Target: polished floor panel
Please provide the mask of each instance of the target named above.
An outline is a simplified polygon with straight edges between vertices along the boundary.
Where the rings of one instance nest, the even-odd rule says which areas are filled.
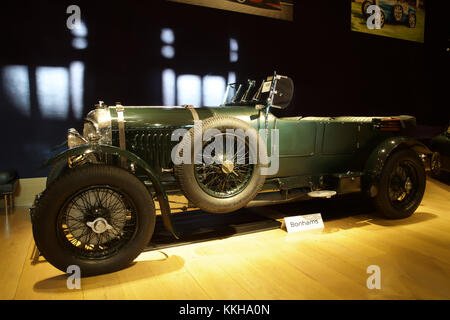
[[[0,299],[7,299],[450,299],[450,186],[434,179],[428,179],[426,194],[416,213],[409,218],[401,220],[387,220],[372,212],[371,207],[353,197],[347,197],[251,209],[272,219],[280,219],[284,216],[318,212],[323,214],[325,226],[324,230],[318,230],[288,234],[283,228],[147,252],[142,253],[129,268],[115,273],[81,279],[81,290],[67,288],[67,276],[53,267],[41,257],[35,264],[32,260],[34,245],[27,208],[16,208],[13,214],[6,216],[3,211],[0,215],[0,284]],[[368,289],[366,283],[369,276],[366,269],[372,265],[380,266],[381,275],[381,289]]]

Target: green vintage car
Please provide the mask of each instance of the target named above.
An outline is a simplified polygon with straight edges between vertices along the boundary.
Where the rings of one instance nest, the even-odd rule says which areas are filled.
[[[415,127],[415,118],[411,116],[363,117],[277,117],[270,111],[274,108],[285,108],[290,104],[294,91],[292,79],[275,74],[258,83],[249,80],[245,85],[229,85],[223,105],[215,107],[176,106],[172,107],[106,105],[101,102],[86,117],[82,134],[71,128],[68,133],[67,149],[44,164],[51,167],[45,191],[37,196],[33,207],[30,211],[35,242],[42,255],[53,265],[63,271],[70,265],[79,265],[84,276],[114,271],[129,265],[151,240],[156,218],[154,201],[158,201],[165,227],[177,238],[181,236],[172,222],[168,194],[183,194],[193,206],[212,213],[226,213],[245,207],[269,205],[314,197],[323,197],[360,192],[373,199],[380,212],[388,218],[404,218],[410,216],[422,201],[426,183],[424,167],[419,156],[431,153],[427,147],[408,136]]]

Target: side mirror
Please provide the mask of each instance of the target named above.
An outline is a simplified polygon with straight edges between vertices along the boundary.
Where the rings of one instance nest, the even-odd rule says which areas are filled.
[[[293,97],[294,89],[294,84],[291,78],[285,76],[277,75],[276,85],[275,85],[272,103],[271,107],[281,109],[285,109],[290,103]]]

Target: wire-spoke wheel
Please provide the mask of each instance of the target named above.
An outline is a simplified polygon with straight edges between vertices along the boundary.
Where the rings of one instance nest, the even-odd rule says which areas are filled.
[[[440,152],[433,152],[432,157],[431,155],[430,167],[432,175],[437,178],[440,177],[441,173],[441,169],[442,165],[441,161],[441,157],[439,153]]]
[[[420,159],[414,151],[410,150],[400,150],[389,157],[386,163],[381,174],[378,193],[375,198],[375,203],[382,214],[389,218],[405,218],[411,215],[418,207],[422,199],[425,189],[426,179],[424,166]]]
[[[418,186],[418,174],[410,160],[406,159],[398,162],[396,168],[393,170],[389,179],[389,198],[393,206],[400,210],[407,210],[416,194]]]
[[[49,185],[38,202],[32,217],[33,233],[37,247],[45,258],[57,268],[65,272],[69,265],[76,265],[80,267],[82,276],[111,272],[124,268],[131,263],[150,241],[155,225],[155,212],[153,200],[143,183],[135,176],[120,168],[103,165],[87,165],[70,170]]]
[[[250,164],[250,160],[248,140],[242,142],[241,138],[233,134],[221,134],[214,136],[215,141],[222,139],[222,145],[226,145],[227,141],[233,144],[233,150],[228,158],[227,153],[213,153],[209,159],[211,164],[196,164],[194,167],[194,173],[197,182],[203,190],[210,195],[216,197],[231,197],[239,193],[246,187],[253,172],[254,166]],[[204,149],[211,145],[212,141],[204,144]]]
[[[69,199],[63,207],[58,216],[57,224],[58,234],[62,242],[66,244],[67,248],[79,256],[92,259],[101,258],[112,255],[117,251],[125,244],[132,239],[137,229],[137,218],[135,205],[129,197],[123,194],[118,190],[106,185],[101,186],[92,186],[78,192]]]
[[[266,148],[255,129],[242,120],[230,117],[212,117],[202,122],[202,135],[194,135],[194,127],[189,132],[190,139],[185,143],[180,143],[178,153],[182,153],[184,148],[190,148],[191,153],[190,163],[175,164],[175,175],[185,196],[196,206],[205,211],[215,213],[223,213],[230,212],[240,209],[253,199],[264,183],[266,177],[261,174],[261,169],[266,162]],[[215,132],[208,141],[203,141],[202,137],[205,132]],[[197,143],[202,146],[202,152],[195,154],[194,145]],[[216,148],[219,144],[223,148]],[[261,155],[264,159],[261,163]]]
[[[380,28],[383,28],[385,24],[385,14],[382,10],[380,13]]]

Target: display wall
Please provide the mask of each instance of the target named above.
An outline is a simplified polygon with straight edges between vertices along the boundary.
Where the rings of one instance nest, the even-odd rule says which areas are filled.
[[[374,36],[350,30],[350,1],[296,1],[293,22],[165,1],[133,1],[121,2],[99,1],[30,1],[4,5],[0,27],[3,42],[0,54],[0,96],[2,151],[0,159],[0,168],[16,167],[21,177],[44,177],[47,172],[38,168],[50,154],[52,147],[64,141],[67,130],[70,126],[81,130],[83,117],[99,99],[111,104],[119,101],[126,105],[146,105],[179,104],[185,102],[214,103],[221,94],[221,84],[231,80],[244,80],[249,76],[259,79],[274,71],[293,77],[296,87],[294,101],[291,106],[276,115],[318,115],[387,115],[408,114],[416,116],[419,125],[443,126],[449,121],[448,111],[441,107],[448,85],[443,79],[449,75],[447,46],[450,35],[445,10],[431,1],[426,1],[425,39],[423,43]],[[75,31],[66,28],[69,5],[79,6],[84,27]]]

